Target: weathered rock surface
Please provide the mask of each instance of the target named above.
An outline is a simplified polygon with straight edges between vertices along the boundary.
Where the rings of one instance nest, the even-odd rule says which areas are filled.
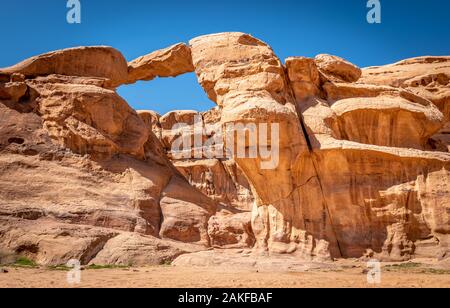
[[[0,70],[0,74],[21,74],[27,77],[47,76],[53,74],[82,77],[95,77],[105,79],[108,87],[116,87],[126,82],[128,74],[127,64],[125,59],[120,52],[110,47],[99,46],[97,47],[82,47],[66,49],[52,52],[31,58],[11,67]]]
[[[445,117],[446,121],[440,132],[433,137],[437,148],[444,151],[450,151],[450,82],[450,57],[432,57],[428,56],[409,59],[389,65],[378,67],[372,67],[364,69],[361,81],[368,84],[385,85],[405,89],[432,102],[438,107]]]
[[[175,166],[188,180],[191,185],[195,187],[214,200],[223,204],[245,211],[251,211],[254,200],[249,184],[242,172],[233,160],[203,159],[199,160],[174,161]]]
[[[38,111],[42,117],[44,126],[52,139],[56,140],[61,146],[71,149],[73,152],[81,154],[104,155],[109,156],[121,153],[134,155],[142,158],[144,150],[143,146],[148,138],[148,133],[142,121],[134,110],[119,96],[113,91],[96,86],[52,83],[30,83],[30,88],[38,92],[39,98]]]
[[[423,149],[432,149],[429,138],[440,130],[444,121],[444,116],[433,103],[404,90],[398,90],[393,88],[361,85],[351,85],[335,83],[327,83],[323,86],[336,122],[334,135],[346,140],[375,145],[397,147]]]
[[[132,61],[128,65],[128,83],[133,83],[140,80],[149,81],[157,77],[175,77],[182,74],[193,72],[194,68],[192,64],[191,52],[189,47],[184,44],[180,43],[164,49],[156,51],[150,54],[138,58]]]
[[[0,184],[0,214],[1,220],[0,245],[20,254],[25,255],[42,264],[64,264],[70,259],[77,258],[85,265],[96,257],[110,239],[120,234],[139,234],[143,236],[161,238],[150,240],[148,250],[137,248],[132,254],[128,250],[129,243],[118,239],[107,245],[108,251],[100,255],[104,262],[145,262],[145,255],[155,251],[154,256],[147,259],[149,264],[172,258],[185,250],[169,249],[165,252],[157,250],[167,239],[197,244],[205,249],[209,246],[208,221],[216,212],[216,204],[191,186],[170,162],[146,117],[139,115],[99,77],[100,73],[91,72],[87,63],[83,72],[79,59],[90,59],[92,52],[90,47],[60,56],[60,52],[52,53],[48,59],[50,68],[56,60],[57,74],[44,76],[45,72],[56,73],[53,69],[33,74],[23,69],[19,70],[26,76],[19,82],[27,91],[17,91],[17,95],[3,95],[0,104]],[[5,86],[17,79],[15,75],[2,82],[0,89]],[[75,68],[65,70],[66,62],[74,64]]]
[[[420,57],[381,67],[361,69],[339,57],[321,54],[315,58],[293,57],[282,63],[267,44],[244,33],[222,33],[194,38],[189,45],[178,44],[127,63],[119,52],[109,47],[84,47],[58,51],[35,57],[0,71],[0,248],[29,257],[41,264],[59,265],[75,258],[86,264],[144,265],[168,263],[184,253],[201,252],[177,258],[176,264],[195,264],[213,255],[211,263],[224,262],[224,258],[203,250],[211,248],[247,248],[240,258],[247,258],[252,252],[269,259],[285,253],[304,261],[357,257],[374,257],[384,260],[402,261],[417,257],[446,258],[450,253],[450,138],[449,89],[450,57]],[[134,111],[113,89],[119,85],[159,77],[174,77],[194,70],[202,87],[218,107],[207,112],[175,111],[162,116],[150,111]],[[216,137],[218,152],[224,153],[226,135],[217,134],[218,129],[228,129],[228,124],[255,125],[261,132],[263,125],[278,125],[278,139],[259,139],[257,145],[277,150],[276,164],[271,166],[260,150],[255,157],[211,157],[209,140]],[[175,151],[181,135],[191,143],[179,157]],[[238,129],[230,129],[226,134],[239,134]],[[251,147],[249,138],[245,138],[246,149]]]
[[[209,228],[208,233],[210,237],[212,246],[219,248],[250,248],[254,246],[255,242],[255,238],[252,230],[251,221],[251,213],[249,212],[235,214],[231,213],[223,213],[212,217],[209,222]]]
[[[254,200],[249,183],[240,169],[233,160],[225,158],[221,159],[207,157],[208,146],[203,146],[203,142],[212,137],[207,131],[215,132],[219,128],[221,115],[220,110],[214,109],[205,113],[189,110],[172,111],[162,116],[157,116],[154,112],[148,111],[138,112],[155,134],[159,134],[163,150],[171,160],[177,170],[187,179],[190,184],[219,205],[222,210],[212,217],[206,225],[193,215],[177,215],[178,209],[171,204],[170,195],[161,200],[162,209],[168,213],[164,217],[164,225],[161,232],[168,237],[178,233],[182,230],[189,230],[183,233],[188,237],[198,238],[198,230],[207,229],[211,246],[219,247],[252,247],[254,243],[254,237],[251,226],[251,211]],[[187,144],[187,148],[180,152],[175,145],[182,138]],[[180,187],[175,187],[172,193],[184,193]],[[195,145],[197,133],[201,145]],[[187,203],[182,206],[189,209],[191,204]],[[198,204],[206,201],[196,200],[193,202]],[[176,215],[174,224],[172,220],[172,215]],[[179,223],[182,219],[185,223]],[[221,148],[223,152],[223,144]]]
[[[213,110],[203,113],[187,110],[172,111],[159,118],[159,122],[154,130],[158,131],[161,126],[161,141],[166,153],[177,169],[189,182],[193,186],[215,201],[227,206],[246,211],[251,211],[254,200],[249,183],[235,162],[224,155],[220,158],[209,158],[210,154],[216,152],[224,154],[225,150],[222,139],[218,140],[218,144],[207,144],[215,135],[221,127],[220,119],[221,115],[220,110]],[[180,147],[180,140],[184,142],[185,148]]]
[[[86,264],[102,249],[106,242],[117,234],[110,230],[88,226],[76,225],[60,223],[47,219],[33,220],[14,218],[7,218],[1,217],[0,224],[0,241],[2,248],[13,251],[18,254],[31,258],[39,264],[52,265],[61,265],[72,259],[80,260],[81,264]]]
[[[216,211],[216,204],[204,195],[197,191],[183,178],[177,177],[173,177],[162,193],[160,203],[163,220],[161,227],[160,234],[162,237],[185,242],[197,242],[209,247],[208,226],[209,219]]]
[[[277,253],[293,253],[303,257],[319,258],[340,257],[362,257],[368,249],[374,251],[383,259],[404,259],[420,253],[414,247],[424,241],[446,237],[444,232],[425,227],[436,218],[411,219],[414,214],[404,217],[395,216],[390,222],[383,217],[380,224],[373,200],[379,200],[386,190],[420,180],[421,176],[437,177],[445,182],[450,157],[444,153],[425,152],[433,149],[429,138],[444,125],[444,115],[427,98],[398,87],[377,87],[360,82],[357,86],[350,83],[359,80],[362,70],[342,59],[328,56],[320,56],[315,59],[293,58],[287,61],[287,77],[279,61],[268,46],[257,40],[240,33],[226,33],[198,38],[191,41],[194,64],[200,82],[208,94],[222,109],[222,123],[241,121],[247,123],[282,122],[280,129],[280,163],[276,170],[262,170],[258,164],[259,159],[235,159],[252,185],[256,200],[252,225],[257,241],[257,248]],[[435,200],[449,199],[448,193],[443,189],[426,197]],[[397,196],[396,206],[408,211],[410,199]],[[437,255],[448,246],[437,239],[432,250]],[[415,207],[426,208],[426,202],[420,198]],[[387,201],[381,201],[389,210],[396,212]]]
[[[314,59],[307,58],[303,57],[292,57],[287,59],[286,58],[286,63],[287,73],[290,78],[290,85],[295,96],[300,99],[306,99],[311,97],[315,97],[320,95],[320,84],[321,74]]]
[[[310,240],[310,247],[306,247],[306,232],[296,223],[301,221],[302,200],[298,199],[298,193],[294,191],[297,183],[303,181],[308,184],[308,177],[296,178],[293,166],[300,153],[308,153],[308,142],[304,135],[284,68],[269,46],[258,40],[242,33],[225,33],[201,37],[191,41],[194,64],[200,82],[210,97],[215,100],[222,109],[221,123],[279,123],[279,144],[267,144],[279,149],[279,165],[275,168],[262,169],[260,156],[256,158],[236,158],[235,160],[250,182],[257,203],[253,210],[252,225],[256,240],[256,249],[261,250],[269,250],[277,253],[298,252],[302,254],[309,249],[309,254],[318,247],[317,254],[322,251],[321,244]],[[321,214],[321,217],[329,218]]]
[[[362,73],[360,68],[353,64],[339,57],[325,54],[315,56],[315,62],[319,70],[323,72],[324,74],[333,78],[341,79],[342,81],[351,82],[356,82],[361,77]]]
[[[429,256],[438,257],[444,251],[448,251],[448,239],[445,231],[430,227],[435,220],[449,222],[445,209],[450,202],[446,187],[450,157],[448,153],[428,152],[435,149],[430,138],[446,123],[443,114],[430,100],[395,84],[383,85],[374,85],[363,78],[356,84],[327,80],[318,85],[321,94],[316,97],[295,95],[312,148],[312,179],[316,178],[319,182],[321,202],[331,218],[333,236],[325,235],[326,239],[336,237],[340,255],[344,257],[361,257],[366,249],[368,254],[386,260],[404,260],[416,256]],[[426,214],[434,201],[441,210],[432,217]],[[436,178],[442,181],[433,192],[428,190],[426,181],[434,182]],[[310,71],[303,75],[315,75],[317,68],[310,64]],[[295,80],[295,71],[288,70],[289,78]],[[315,213],[310,207],[315,201],[306,206],[306,212]],[[308,165],[306,156],[302,163],[304,167]],[[330,251],[332,256],[337,252]]]
[[[160,121],[161,115],[153,111],[149,110],[141,110],[136,112],[138,113],[138,114],[148,129],[150,135],[150,132],[153,132],[160,141],[162,138],[162,129]]]
[[[202,249],[197,246],[169,241],[164,241],[157,238],[142,235],[134,233],[123,233],[106,242],[102,250],[90,262],[90,264],[109,264],[123,266],[135,266],[158,265],[169,264],[179,256],[185,253],[193,253]]]

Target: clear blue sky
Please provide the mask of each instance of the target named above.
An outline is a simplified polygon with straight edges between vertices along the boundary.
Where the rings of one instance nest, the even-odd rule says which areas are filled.
[[[0,67],[9,66],[31,56],[53,50],[82,45],[109,45],[119,49],[129,61],[155,50],[205,34],[228,31],[247,32],[270,44],[282,60],[290,56],[314,56],[320,53],[327,53],[339,55],[362,67],[390,63],[405,58],[423,55],[450,55],[450,0],[382,0],[382,25],[371,25],[366,22],[366,0],[239,0],[206,1],[102,0],[82,0],[82,25],[69,25],[66,21],[66,0],[0,0],[0,18],[2,25],[0,56]],[[187,109],[206,110],[213,106],[197,83],[194,73],[174,79],[162,79],[119,88],[119,92],[135,109],[152,109],[162,113],[175,109]]]

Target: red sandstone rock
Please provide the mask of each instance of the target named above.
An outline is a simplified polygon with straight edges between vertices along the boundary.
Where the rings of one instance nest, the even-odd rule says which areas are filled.
[[[264,252],[294,255],[302,261],[371,256],[392,261],[423,257],[442,258],[450,253],[449,183],[450,177],[448,85],[450,73],[449,57],[421,57],[386,66],[362,69],[336,56],[321,55],[314,59],[290,57],[284,66],[267,44],[244,33],[222,33],[192,39],[189,46],[180,44],[158,51],[127,64],[119,52],[107,47],[85,47],[58,51],[32,58],[0,72],[0,248],[24,255],[42,264],[59,265],[75,257],[84,264],[101,263],[127,265],[161,264],[182,254],[217,247],[223,248],[244,247]],[[276,123],[280,125],[280,144],[266,144],[279,147],[280,161],[275,169],[261,169],[262,158],[208,159],[175,159],[171,152],[173,141],[182,131],[173,128],[174,124],[185,123],[190,134],[196,117],[206,126],[218,128],[228,123]],[[195,70],[201,86],[218,107],[208,112],[176,111],[161,117],[150,111],[135,112],[113,89],[124,83],[178,75]]]

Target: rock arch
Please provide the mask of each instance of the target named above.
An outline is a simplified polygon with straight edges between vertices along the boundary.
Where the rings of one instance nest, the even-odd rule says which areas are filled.
[[[360,69],[341,58],[325,55],[310,59],[299,57],[289,58],[284,65],[267,44],[245,33],[221,33],[192,39],[189,44],[178,44],[127,63],[119,52],[109,47],[85,47],[59,51],[32,58],[12,67],[0,70],[0,108],[5,116],[0,123],[2,163],[1,178],[12,183],[6,189],[14,192],[14,206],[2,203],[4,221],[0,239],[8,237],[13,228],[40,231],[30,221],[55,217],[57,223],[69,223],[72,231],[79,225],[108,228],[115,231],[83,230],[93,236],[78,253],[94,257],[102,250],[102,260],[111,260],[115,245],[121,245],[128,238],[124,232],[154,236],[209,246],[213,242],[224,244],[212,237],[233,234],[228,227],[222,228],[220,224],[236,225],[235,221],[208,220],[216,213],[217,204],[189,185],[169,160],[155,130],[152,114],[134,111],[115,92],[116,86],[159,77],[172,77],[194,71],[206,93],[220,107],[208,117],[218,113],[215,123],[280,123],[280,165],[275,170],[260,170],[259,159],[235,159],[251,185],[255,201],[252,213],[252,232],[244,222],[246,233],[240,239],[248,245],[254,242],[249,234],[254,233],[257,251],[290,254],[309,259],[372,256],[392,260],[403,260],[416,256],[442,257],[449,253],[450,238],[449,195],[450,159],[445,138],[434,139],[437,132],[445,133],[448,122],[450,59],[446,57],[412,59],[383,68]],[[10,172],[20,173],[24,164],[29,166],[27,175],[38,180],[37,170],[52,178],[44,162],[47,158],[58,174],[72,180],[73,188],[52,181],[51,185],[64,190],[70,197],[60,199],[56,193],[45,194],[35,187],[26,193]],[[114,192],[111,196],[106,189],[93,190],[86,185],[79,185],[79,179],[89,179],[90,185],[105,184]],[[78,209],[78,213],[66,218],[67,207],[55,207],[55,200]],[[24,207],[25,203],[34,205],[39,194],[46,196],[39,206]],[[85,192],[81,208],[75,190]],[[21,138],[21,144],[4,142],[12,138]],[[17,238],[9,244],[24,247]],[[65,149],[88,157],[71,156]],[[29,218],[11,221],[11,216]],[[149,242],[140,238],[136,242]]]

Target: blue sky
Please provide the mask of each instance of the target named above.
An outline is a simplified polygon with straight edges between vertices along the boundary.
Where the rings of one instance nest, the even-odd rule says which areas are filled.
[[[282,60],[290,56],[314,56],[320,53],[327,53],[339,55],[362,67],[391,63],[405,58],[423,55],[450,55],[450,0],[382,0],[382,23],[378,25],[368,24],[366,20],[366,0],[239,0],[216,1],[176,0],[165,1],[143,0],[80,0],[82,7],[82,24],[69,26],[66,21],[66,0],[0,0],[0,19],[3,25],[0,53],[0,67],[6,67],[31,56],[53,50],[83,45],[110,45],[120,50],[128,60],[179,42],[187,42],[192,38],[204,34],[228,31],[238,31],[250,33],[268,43]],[[213,106],[197,83],[194,73],[176,78],[162,79],[121,87],[118,92],[136,109],[152,109],[162,113],[176,109],[187,109],[206,110]]]

